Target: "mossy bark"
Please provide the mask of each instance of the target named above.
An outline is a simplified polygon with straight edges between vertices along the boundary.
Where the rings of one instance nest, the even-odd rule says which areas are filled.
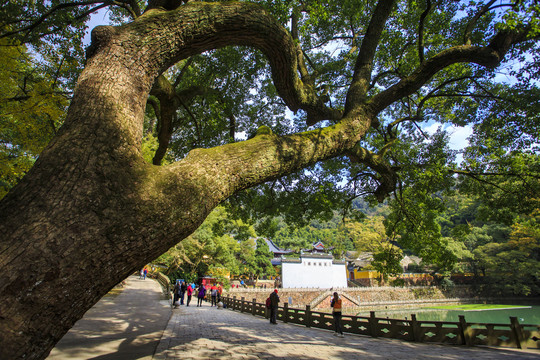
[[[300,169],[319,160],[335,156],[352,147],[368,129],[371,119],[367,113],[344,121],[332,128],[285,137],[264,133],[248,141],[210,149],[195,149],[183,160],[163,168],[146,164],[140,154],[144,109],[147,97],[156,77],[177,60],[217,47],[239,44],[257,47],[269,57],[278,91],[292,109],[306,108],[317,109],[317,99],[302,84],[296,73],[296,46],[287,32],[258,6],[230,3],[223,5],[199,3],[185,5],[173,11],[151,10],[131,24],[116,28],[102,27],[95,29],[86,67],[79,79],[65,123],[56,137],[43,152],[32,170],[0,203],[0,259],[3,275],[0,280],[0,359],[42,359],[83,314],[118,282],[193,232],[215,206],[235,192]]]

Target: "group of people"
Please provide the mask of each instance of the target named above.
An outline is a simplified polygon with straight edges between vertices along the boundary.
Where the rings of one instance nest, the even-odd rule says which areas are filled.
[[[207,294],[207,288],[201,283],[197,288],[195,284],[188,284],[184,281],[177,281],[173,290],[174,296],[173,301],[175,309],[180,305],[184,305],[184,297],[187,293],[187,299],[186,306],[189,306],[193,293],[195,292],[197,299],[197,307],[200,307]],[[342,313],[342,300],[337,292],[334,292],[330,305],[332,308],[332,312],[334,323],[335,336],[344,337],[341,323]],[[266,305],[270,312],[270,324],[277,324],[277,318],[278,308],[280,300],[277,288],[270,295],[267,300]],[[211,298],[211,307],[216,306],[221,301],[222,289],[221,285],[216,285],[214,284],[208,288]]]
[[[187,285],[185,281],[176,281],[173,291],[173,300],[174,308],[179,308],[177,307],[184,304],[184,298],[187,294],[186,306],[189,306],[192,297],[194,293],[197,297],[197,307],[201,307],[203,301],[207,295],[207,289],[202,283],[197,286],[193,283]],[[212,285],[209,289],[211,297],[211,306],[217,306],[221,299],[222,289],[221,285]]]
[[[144,268],[140,270],[139,274],[139,276],[140,274],[139,279],[145,280],[148,274],[148,270],[145,266]]]
[[[335,336],[344,337],[342,327],[341,321],[342,315],[342,300],[337,292],[333,292],[333,297],[330,304],[332,308],[332,312],[334,323]],[[275,289],[270,295],[266,303],[267,308],[270,310],[270,324],[277,324],[277,319],[278,307],[280,300],[277,289]]]

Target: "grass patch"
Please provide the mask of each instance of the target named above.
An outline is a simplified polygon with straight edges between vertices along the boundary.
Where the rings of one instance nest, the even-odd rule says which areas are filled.
[[[459,305],[443,305],[439,306],[429,307],[430,309],[451,310],[474,311],[506,309],[523,308],[529,308],[529,306],[515,305],[493,304],[461,304]]]

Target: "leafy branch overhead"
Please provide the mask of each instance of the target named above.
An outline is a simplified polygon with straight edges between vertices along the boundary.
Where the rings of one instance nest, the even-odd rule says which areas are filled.
[[[216,50],[201,56],[191,56],[188,61],[170,69],[154,83],[153,93],[162,94],[148,103],[153,108],[149,114],[148,131],[154,131],[159,143],[153,162],[159,165],[168,152],[169,161],[182,158],[193,148],[210,147],[235,141],[235,134],[243,132],[254,133],[253,126],[269,125],[278,134],[286,134],[298,128],[281,115],[284,103],[309,125],[348,122],[358,114],[367,113],[370,120],[363,123],[381,130],[380,123],[385,124],[388,134],[381,132],[384,149],[390,148],[399,132],[408,131],[406,125],[435,119],[446,121],[459,107],[473,99],[497,99],[499,91],[491,90],[490,73],[471,64],[492,68],[501,64],[506,54],[518,44],[530,44],[538,35],[533,3],[518,2],[500,6],[491,1],[477,6],[428,1],[415,3],[394,1],[380,1],[376,4],[329,2],[325,5],[308,1],[287,7],[260,1],[283,25],[291,21],[290,33],[269,17],[265,26],[276,27],[282,55],[265,46],[253,45],[264,52],[274,69],[271,76],[265,69],[266,60],[246,48]],[[2,36],[15,38],[33,43],[59,30],[57,18],[76,9],[70,19],[60,23],[66,29],[83,29],[81,21],[91,12],[109,6],[115,19],[141,19],[164,10],[182,11],[187,6],[208,6],[203,3],[176,1],[152,1],[143,12],[144,3],[92,1],[87,2],[56,3],[21,10],[33,10],[24,22],[15,20],[19,13],[7,10],[6,24],[14,24]],[[366,156],[362,162],[374,174],[370,177],[380,185],[371,190],[377,199],[382,200],[395,189],[400,165],[384,150],[386,155],[378,157],[378,168]],[[365,141],[357,146],[377,152],[375,143]],[[229,66],[213,67],[211,61],[221,61]],[[231,76],[231,69],[236,69],[241,76]],[[471,121],[462,118],[454,122],[461,124]],[[277,90],[271,91],[272,76]],[[467,118],[471,119],[476,115],[469,110]],[[208,49],[224,46],[208,44]],[[265,35],[275,32],[266,27]],[[250,3],[242,5],[256,9]],[[355,171],[355,166],[350,166],[348,171]]]

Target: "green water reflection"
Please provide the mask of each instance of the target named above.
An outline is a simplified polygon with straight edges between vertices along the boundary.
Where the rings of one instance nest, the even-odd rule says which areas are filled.
[[[540,306],[532,306],[529,308],[504,309],[475,311],[451,310],[438,310],[422,308],[399,310],[388,310],[374,311],[377,318],[407,319],[411,319],[411,314],[416,314],[417,320],[422,321],[442,321],[455,322],[459,321],[458,315],[464,315],[467,322],[472,323],[495,323],[506,324],[510,323],[509,317],[517,317],[521,324],[540,324]],[[360,312],[358,316],[369,316],[369,312]]]

